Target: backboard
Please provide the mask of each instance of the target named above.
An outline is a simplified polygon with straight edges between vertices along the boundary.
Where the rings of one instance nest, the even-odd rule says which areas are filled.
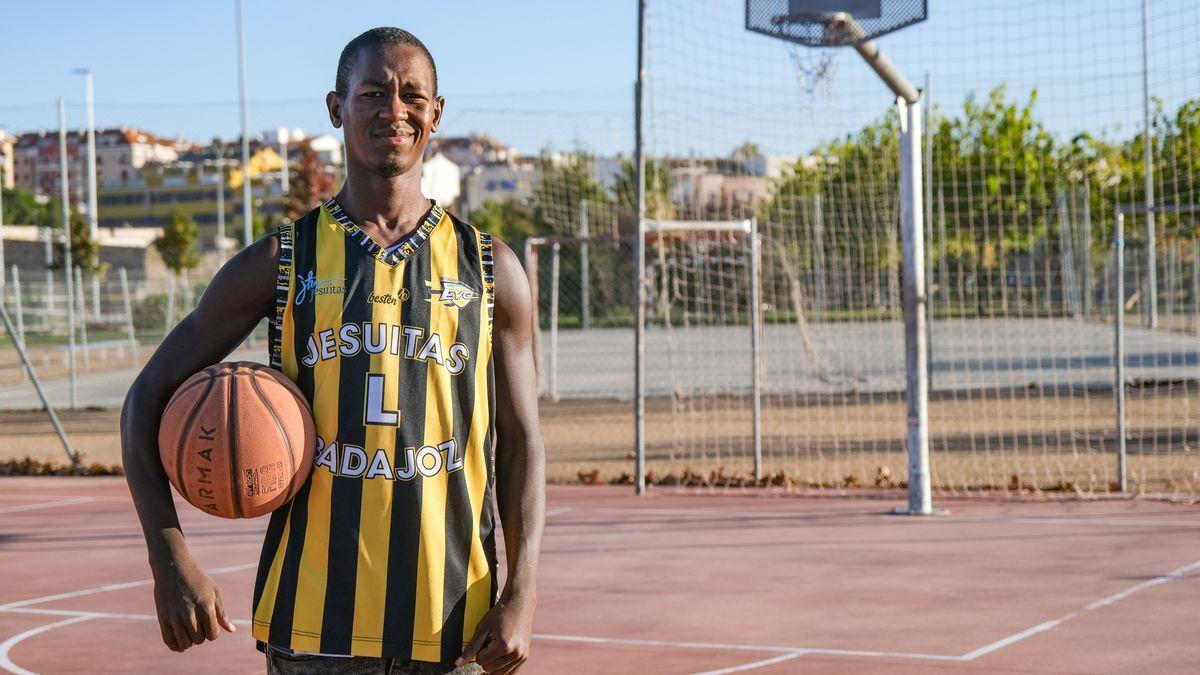
[[[809,46],[840,46],[862,42],[925,20],[927,16],[927,0],[746,0],[746,29],[755,32]]]

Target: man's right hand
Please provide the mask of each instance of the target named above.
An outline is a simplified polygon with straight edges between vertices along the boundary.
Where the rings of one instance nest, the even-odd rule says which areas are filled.
[[[154,595],[162,638],[167,647],[176,652],[181,652],[194,645],[198,645],[207,640],[216,640],[221,629],[233,633],[236,628],[224,610],[219,588],[205,572],[190,559],[177,560],[152,567],[155,582]]]

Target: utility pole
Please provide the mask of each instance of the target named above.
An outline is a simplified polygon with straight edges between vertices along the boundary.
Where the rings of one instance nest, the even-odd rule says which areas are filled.
[[[250,175],[250,156],[248,126],[246,108],[245,60],[244,47],[243,8],[243,0],[237,0],[237,29],[239,68],[239,102],[241,126],[242,171],[243,175],[243,245],[248,247],[252,242],[252,193]]]

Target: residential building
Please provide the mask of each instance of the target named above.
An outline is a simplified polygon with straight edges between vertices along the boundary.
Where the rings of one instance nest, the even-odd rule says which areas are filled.
[[[97,130],[95,134],[97,179],[100,188],[125,185],[139,180],[139,172],[147,163],[168,163],[176,160],[184,144],[177,140],[160,138],[148,132],[127,127]],[[16,140],[14,152],[15,186],[58,199],[61,189],[59,146],[58,133],[54,131],[42,131],[23,134]],[[87,145],[86,130],[72,130],[67,133],[68,174],[72,201],[86,203],[87,180],[86,175]]]
[[[7,189],[12,189],[16,186],[14,171],[15,173],[14,150],[16,141],[16,137],[6,132],[0,130],[0,179],[0,187]]]

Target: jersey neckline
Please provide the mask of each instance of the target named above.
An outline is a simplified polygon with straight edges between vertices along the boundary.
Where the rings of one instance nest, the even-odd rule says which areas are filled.
[[[390,266],[396,266],[417,252],[428,238],[430,233],[445,218],[445,211],[434,199],[430,199],[431,207],[415,230],[391,246],[385,248],[373,239],[354,222],[344,211],[335,197],[330,197],[322,205],[332,218],[341,226],[345,233],[361,245],[377,260]]]

